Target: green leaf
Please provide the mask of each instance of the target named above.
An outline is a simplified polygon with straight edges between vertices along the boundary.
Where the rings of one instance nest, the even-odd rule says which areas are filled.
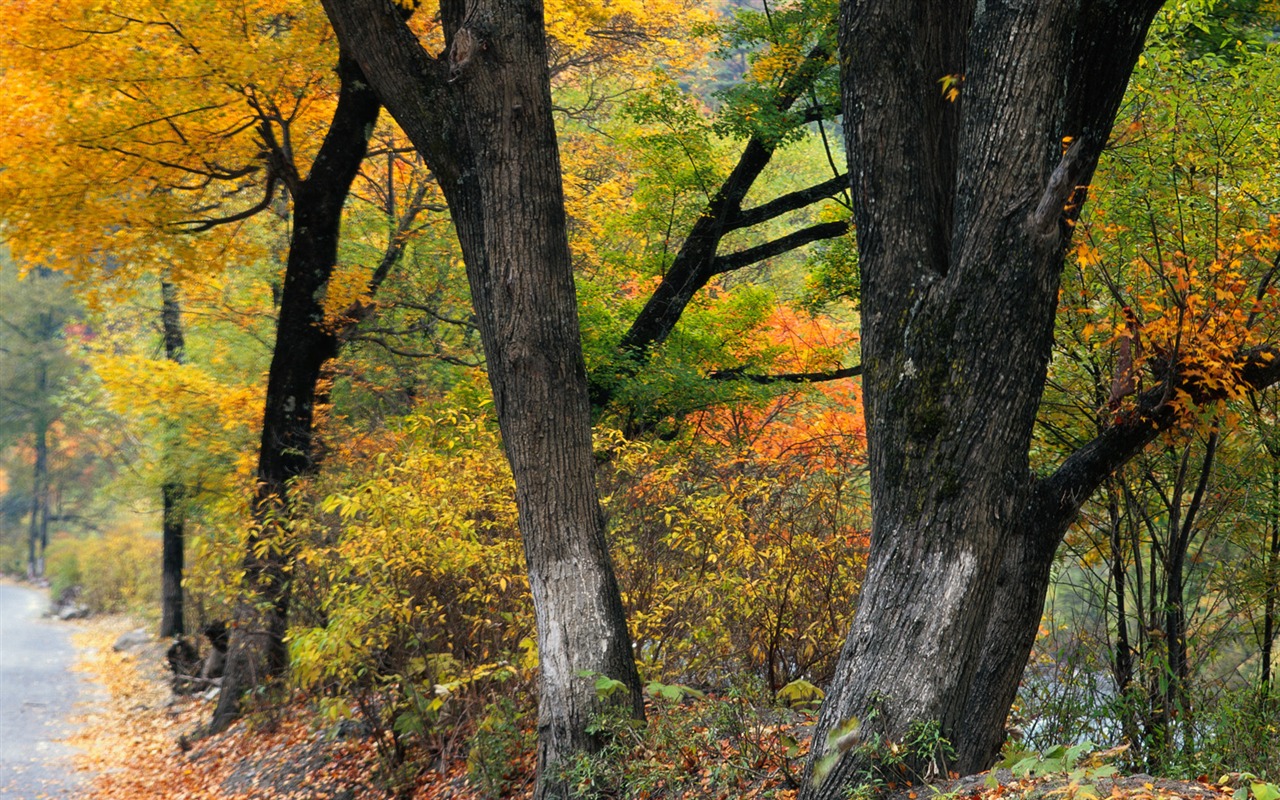
[[[1015,776],[1024,778],[1029,776],[1032,772],[1041,762],[1040,755],[1032,755],[1024,758],[1010,766],[1010,770]]]
[[[604,698],[609,697],[619,691],[626,689],[626,683],[612,678],[602,675],[597,677],[594,683],[594,688],[598,697]]]
[[[814,704],[819,703],[826,694],[818,687],[805,679],[797,679],[780,688],[777,693],[777,699],[791,705]]]
[[[1276,784],[1259,782],[1255,782],[1250,785],[1251,791],[1255,800],[1280,800],[1280,788]]]
[[[814,767],[813,776],[812,780],[815,787],[821,786],[835,765],[843,754],[838,751],[832,751],[823,756]]]
[[[654,697],[672,701],[679,701],[687,696],[703,698],[705,694],[690,687],[677,684],[664,684],[655,680],[648,683],[645,688],[646,693]]]
[[[1063,759],[1068,767],[1074,765],[1081,755],[1091,752],[1094,748],[1094,744],[1088,741],[1084,741],[1066,750]]]
[[[800,748],[798,740],[788,734],[782,733],[779,738],[784,756],[788,758],[794,758],[798,756],[800,752]]]

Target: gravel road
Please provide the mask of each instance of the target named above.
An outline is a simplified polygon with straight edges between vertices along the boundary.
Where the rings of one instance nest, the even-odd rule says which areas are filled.
[[[75,704],[89,698],[90,690],[70,668],[76,654],[70,642],[71,625],[40,617],[47,607],[45,594],[12,584],[0,584],[0,796],[8,800],[38,800],[42,798],[73,798],[85,777],[75,772],[71,762],[72,748],[60,742],[73,729],[71,718],[81,712]]]

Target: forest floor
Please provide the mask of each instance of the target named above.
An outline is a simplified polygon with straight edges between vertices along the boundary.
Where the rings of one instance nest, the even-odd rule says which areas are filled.
[[[170,690],[162,641],[117,652],[112,645],[135,624],[124,618],[100,618],[88,621],[74,640],[81,654],[76,668],[104,686],[109,696],[69,742],[79,749],[78,768],[97,776],[80,796],[90,800],[361,800],[391,796],[374,777],[379,772],[377,750],[365,736],[334,737],[309,725],[302,704],[239,723],[220,736],[200,740],[192,735],[211,714],[213,700],[201,695],[175,697]],[[994,782],[982,774],[929,786],[898,787],[887,796],[892,800],[997,800],[1051,798],[1071,800],[1230,800],[1235,789],[1231,782],[1183,782],[1138,775],[1092,780],[1087,768],[1073,774],[1064,772],[1019,778],[1002,769]],[[483,796],[468,784],[466,763],[460,759],[442,769],[428,769],[404,786],[398,796],[420,800],[483,800]],[[702,793],[695,787],[647,795],[653,798],[705,798],[709,800],[792,799],[796,794],[788,776],[766,767],[748,784]],[[532,794],[526,789],[507,796],[519,798]],[[694,769],[715,769],[704,763]],[[532,763],[520,765],[527,773]]]
[[[202,695],[176,696],[171,692],[165,658],[166,642],[118,652],[112,645],[136,623],[120,617],[90,619],[75,640],[81,654],[77,667],[105,686],[110,697],[69,742],[79,749],[80,767],[98,776],[81,796],[87,800],[292,800],[360,800],[387,796],[369,783],[378,763],[375,748],[357,738],[329,740],[287,709],[271,718],[239,723],[222,736],[200,739],[193,735],[212,713],[213,700]],[[427,774],[411,792],[413,797],[470,799],[473,794],[458,790],[465,781],[465,764],[460,775]]]

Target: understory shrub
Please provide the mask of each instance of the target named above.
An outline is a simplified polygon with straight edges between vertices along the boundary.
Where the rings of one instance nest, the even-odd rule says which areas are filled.
[[[136,533],[111,531],[100,536],[56,538],[51,542],[46,555],[46,574],[50,581],[51,593],[56,597],[70,587],[80,586],[79,602],[95,613],[129,612],[151,617],[157,616],[160,591],[160,560],[161,542],[158,536],[148,536]]]
[[[536,700],[537,645],[512,483],[495,424],[485,407],[413,415],[392,431],[354,432],[333,442],[328,471],[298,492],[300,512],[289,533],[296,543],[291,675],[297,687],[321,698],[321,713],[331,722],[357,715],[369,727],[389,767],[405,762],[411,749],[418,764],[450,760],[469,739],[469,770],[476,785],[495,795],[523,777],[502,765],[533,746],[522,736]],[[597,451],[611,546],[644,673],[658,680],[729,691],[747,675],[770,700],[780,688],[801,677],[817,683],[830,671],[847,626],[865,560],[865,524],[845,500],[860,491],[860,475],[845,468],[862,453],[860,417],[844,412],[846,398],[803,413],[791,395],[723,420],[708,415],[675,442],[637,442],[608,429],[598,434]],[[653,735],[662,736],[681,712],[673,711],[655,723]],[[726,435],[725,424],[754,431],[750,440]]]

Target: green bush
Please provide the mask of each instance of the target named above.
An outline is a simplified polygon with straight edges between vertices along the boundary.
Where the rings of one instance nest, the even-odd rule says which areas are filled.
[[[1202,733],[1198,742],[1198,771],[1215,776],[1221,773],[1247,771],[1266,781],[1280,781],[1280,697],[1261,697],[1254,686],[1225,691],[1213,698],[1209,698],[1201,705],[1200,720]]]
[[[644,724],[631,719],[624,708],[613,707],[596,720],[592,729],[606,742],[600,752],[580,756],[566,771],[565,777],[575,795],[584,798],[640,798],[731,797],[753,793],[762,798],[776,797],[786,789],[798,789],[806,753],[799,730],[813,723],[814,712],[777,705],[755,676],[743,676],[726,694],[711,697],[682,686],[651,681],[645,689],[650,699]]]
[[[470,741],[470,749],[467,757],[468,779],[486,797],[494,800],[511,795],[526,776],[522,775],[522,762],[525,756],[533,752],[536,745],[534,728],[530,723],[531,710],[521,708],[509,698],[502,697],[487,706]]]

